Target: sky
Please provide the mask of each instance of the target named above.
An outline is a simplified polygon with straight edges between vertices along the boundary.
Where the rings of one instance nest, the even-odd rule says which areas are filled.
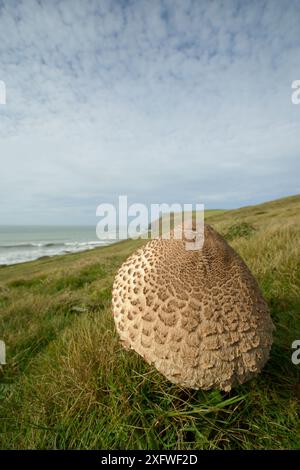
[[[117,204],[119,195],[127,195],[129,203],[203,203],[206,208],[233,208],[300,193],[300,106],[292,103],[292,81],[300,79],[300,1],[224,1],[154,0],[144,1],[0,0],[0,78],[6,85],[6,105],[0,104],[0,224],[96,224],[96,207],[102,203]]]

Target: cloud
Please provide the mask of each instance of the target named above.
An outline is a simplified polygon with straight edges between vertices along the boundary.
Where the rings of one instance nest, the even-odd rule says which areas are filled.
[[[289,2],[185,1],[88,1],[66,0],[49,2],[45,0],[4,1],[0,5],[0,79],[6,83],[7,105],[0,107],[0,135],[1,181],[0,190],[2,223],[95,223],[95,207],[102,202],[114,202],[119,194],[128,194],[130,202],[204,202],[207,207],[234,207],[299,192],[299,139],[300,107],[291,103],[291,82],[299,77],[300,46],[299,41],[300,4],[296,0]]]

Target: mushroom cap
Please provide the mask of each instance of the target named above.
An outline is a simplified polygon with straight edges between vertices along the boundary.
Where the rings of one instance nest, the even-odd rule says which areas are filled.
[[[245,382],[260,371],[268,359],[272,341],[273,326],[267,305],[261,294],[256,281],[243,261],[219,234],[205,223],[204,232],[204,243],[202,249],[187,251],[184,240],[159,238],[150,241],[127,259],[120,268],[114,280],[112,303],[115,324],[123,346],[127,349],[133,349],[172,382],[193,389],[208,389],[215,388],[228,391],[235,385]]]

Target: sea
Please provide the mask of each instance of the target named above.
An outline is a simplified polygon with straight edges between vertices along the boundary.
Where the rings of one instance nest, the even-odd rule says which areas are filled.
[[[14,226],[0,225],[0,265],[8,265],[30,261],[46,256],[51,256],[78,252],[95,249],[96,247],[108,245],[117,241],[112,237],[106,240],[98,240],[96,232],[96,227],[84,226],[40,226],[36,225],[26,226]]]

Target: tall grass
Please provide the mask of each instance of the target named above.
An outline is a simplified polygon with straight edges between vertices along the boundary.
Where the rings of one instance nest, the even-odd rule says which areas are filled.
[[[111,288],[114,275],[119,265],[143,241],[130,241],[84,253],[53,258],[0,269],[0,336],[7,344],[7,365],[2,367],[0,374],[0,447],[7,449],[96,449],[225,449],[300,448],[299,406],[300,392],[300,367],[291,363],[291,344],[294,339],[300,339],[300,196],[255,207],[210,214],[207,221],[229,238],[232,245],[245,260],[256,277],[268,302],[276,329],[270,359],[263,371],[258,377],[228,393],[216,391],[191,391],[173,385],[135,354],[122,350],[115,332],[110,309]],[[247,224],[255,229],[244,230]],[[237,229],[239,223],[244,229]]]

